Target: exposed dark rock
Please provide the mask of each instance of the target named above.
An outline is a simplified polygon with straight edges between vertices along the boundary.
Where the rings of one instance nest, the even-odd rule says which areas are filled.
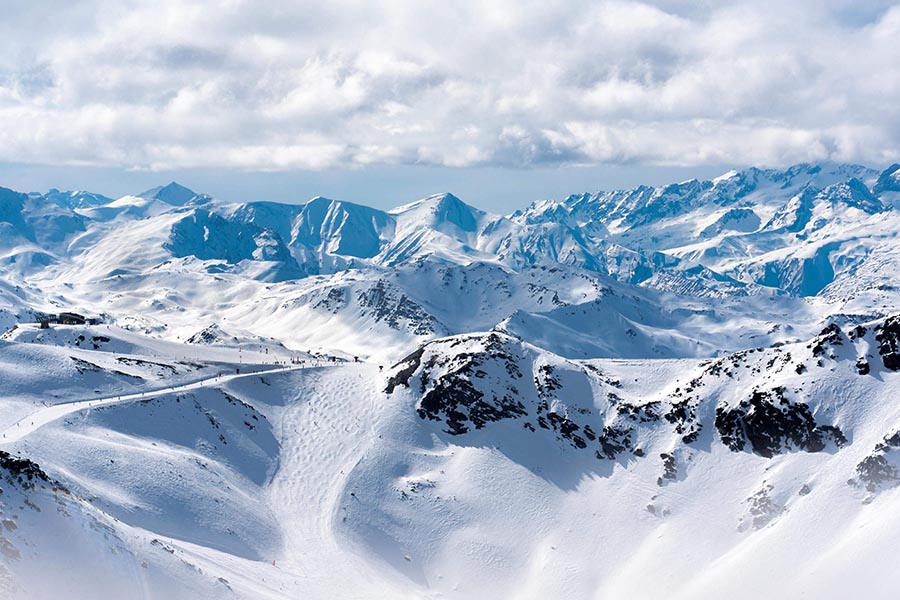
[[[483,351],[474,353],[460,353],[449,358],[451,371],[435,378],[431,389],[425,392],[417,407],[417,413],[421,418],[445,422],[447,427],[446,432],[456,436],[470,431],[470,425],[479,430],[487,423],[527,415],[527,409],[517,397],[517,391],[512,382],[523,378],[521,371],[499,335],[491,334],[485,338]],[[471,380],[485,377],[477,374],[488,361],[501,364],[510,378],[510,383],[506,385],[505,390],[498,389],[488,395],[478,390]],[[423,378],[430,376],[423,372]],[[539,425],[545,427],[539,418]]]
[[[616,406],[616,410],[618,415],[630,420],[641,423],[655,422],[660,420],[660,408],[661,404],[658,402],[652,402],[647,404],[637,405],[626,403],[621,403]]]
[[[864,337],[868,331],[866,327],[860,325],[855,327],[848,332],[848,336],[851,340],[855,340],[860,339]]]
[[[885,368],[895,371],[900,371],[900,315],[895,315],[888,318],[880,325],[875,328],[876,334],[875,338],[878,343],[878,349]]]
[[[598,436],[598,441],[600,445],[600,449],[595,453],[598,458],[615,459],[617,454],[633,449],[633,442],[631,438],[632,429],[620,428],[612,426],[604,427],[602,435]]]
[[[76,357],[70,357],[75,363],[75,367],[79,374],[83,374],[87,372],[97,372],[101,370],[99,366],[95,364]]]
[[[663,486],[668,481],[673,481],[677,480],[678,474],[677,466],[674,455],[670,453],[661,453],[660,455],[663,465],[663,472],[662,476],[658,478],[657,483],[659,486]]]
[[[417,412],[421,418],[444,421],[448,428],[446,432],[455,435],[463,434],[471,430],[465,422],[470,422],[477,429],[482,428],[486,423],[527,414],[522,403],[507,395],[499,397],[495,395],[485,401],[485,395],[474,387],[464,374],[457,372],[441,377],[419,402]]]
[[[389,378],[385,392],[391,395],[399,384],[409,388],[409,380],[415,372],[420,366],[425,347],[422,346],[407,356],[394,366],[395,369],[402,365],[404,366]]]
[[[876,492],[882,489],[896,487],[900,482],[900,478],[897,467],[888,462],[887,458],[882,454],[874,454],[866,457],[857,465],[856,470],[859,484],[870,492]]]
[[[840,327],[836,324],[832,323],[825,328],[814,340],[810,346],[814,357],[822,357],[835,358],[834,350],[834,346],[842,346],[844,342],[845,337]]]
[[[347,305],[347,293],[345,289],[336,287],[330,289],[326,297],[319,300],[313,305],[313,309],[323,309],[331,313],[336,314]]]
[[[887,436],[875,446],[872,453],[856,465],[856,479],[852,479],[848,482],[856,487],[861,487],[872,493],[876,493],[900,485],[900,474],[896,465],[890,460],[900,447],[900,430],[891,435]]]
[[[237,341],[237,338],[227,335],[217,324],[212,324],[189,337],[185,342],[189,344],[205,345],[209,345],[226,342],[227,340]]]
[[[422,419],[442,422],[446,434],[462,435],[505,419],[520,419],[521,431],[539,435],[552,435],[579,450],[587,450],[603,461],[646,456],[648,447],[643,445],[643,428],[657,429],[661,422],[669,424],[685,445],[699,441],[704,425],[713,425],[722,443],[735,452],[751,452],[768,459],[785,452],[820,452],[845,446],[849,442],[843,432],[831,423],[816,421],[812,408],[800,395],[806,380],[790,393],[782,386],[754,390],[741,402],[724,402],[715,408],[715,416],[709,420],[709,402],[718,396],[718,388],[743,382],[772,380],[778,373],[806,372],[786,348],[754,348],[702,363],[703,371],[689,382],[678,386],[666,399],[643,402],[622,391],[622,397],[611,391],[609,378],[594,365],[578,365],[606,397],[606,403],[573,402],[573,389],[568,388],[570,366],[539,361],[534,365],[519,341],[494,331],[489,334],[459,336],[427,344],[397,364],[385,390],[390,393],[399,385],[421,387],[421,397],[415,409]],[[851,338],[836,323],[825,328],[808,347],[820,362],[836,357],[836,348],[849,346]],[[663,471],[657,482],[662,485],[679,477],[674,453],[662,453]],[[853,340],[868,334],[862,327],[850,330]],[[863,374],[870,363],[860,357],[856,369]],[[605,412],[598,412],[594,406],[605,406]],[[703,391],[708,384],[714,386],[707,394]],[[882,326],[886,337],[892,330]]]
[[[159,368],[158,374],[159,376],[172,375],[177,373],[177,369],[173,365],[127,357],[117,357],[117,361],[127,365],[148,368]]]
[[[737,452],[744,450],[746,443],[746,435],[743,423],[743,414],[737,410],[729,410],[719,407],[716,411],[715,426],[723,443],[731,450]]]
[[[534,381],[539,400],[537,407],[537,418],[539,426],[545,429],[551,429],[559,434],[559,438],[567,440],[570,444],[579,449],[587,448],[587,440],[593,441],[597,437],[588,424],[583,428],[566,414],[560,414],[555,411],[550,411],[549,402],[553,400],[556,392],[562,389],[562,383],[555,375],[555,370],[553,366],[544,364],[540,366],[535,374]]]
[[[0,470],[4,479],[11,485],[16,485],[25,490],[34,489],[36,485],[41,483],[50,484],[55,488],[65,490],[59,483],[52,480],[48,476],[38,464],[26,458],[11,455],[10,453],[0,450]]]
[[[559,433],[561,437],[566,439],[579,449],[587,448],[587,444],[582,436],[578,434],[582,428],[578,424],[568,418],[567,416],[558,414],[554,412],[546,412],[546,421],[540,414],[540,407],[538,419],[539,423],[544,423],[543,428],[550,428]]]
[[[377,322],[383,322],[393,329],[399,331],[405,330],[415,335],[432,335],[444,329],[435,318],[417,303],[404,294],[389,288],[385,280],[380,280],[367,290],[359,292],[358,302],[360,307],[364,309],[363,313],[369,315]]]
[[[536,388],[539,396],[543,398],[548,396],[562,387],[559,379],[554,376],[554,368],[550,365],[543,365],[538,369],[538,373],[534,379]]]
[[[674,425],[675,432],[682,436],[682,441],[687,444],[694,443],[698,439],[704,424],[697,418],[697,409],[701,400],[699,389],[705,386],[704,378],[716,378],[723,374],[731,376],[726,366],[726,359],[722,358],[708,363],[703,373],[689,382],[684,389],[677,388],[670,398],[670,408],[662,415],[668,422]]]
[[[789,401],[782,386],[768,391],[754,391],[749,399],[743,401],[736,407],[719,406],[716,410],[715,426],[724,444],[734,451],[743,451],[748,442],[755,453],[770,458],[778,453],[794,449],[811,452],[825,451],[829,440],[839,447],[846,443],[846,438],[838,428],[830,425],[817,425],[807,404]]]
[[[755,530],[759,530],[771,523],[784,512],[784,507],[773,501],[770,494],[774,488],[771,484],[765,484],[761,489],[756,492],[746,500],[748,507],[748,512],[739,526],[739,531],[744,531],[751,527]]]
[[[675,425],[675,432],[683,436],[682,441],[687,444],[691,443],[697,440],[702,429],[702,423],[697,420],[696,411],[696,404],[688,400],[683,400],[672,404],[670,410],[663,415],[667,421]]]

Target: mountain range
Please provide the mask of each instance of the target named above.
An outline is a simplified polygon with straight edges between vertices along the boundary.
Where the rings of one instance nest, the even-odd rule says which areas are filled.
[[[565,320],[582,311],[620,331],[634,330],[633,342],[615,350],[582,343],[574,357],[714,355],[715,351],[737,348],[728,331],[742,305],[750,321],[759,321],[761,301],[786,306],[792,317],[752,324],[746,338],[787,341],[794,329],[809,334],[832,315],[879,316],[896,303],[890,280],[898,261],[896,238],[900,225],[896,164],[882,173],[856,165],[801,165],[780,171],[751,169],[704,181],[571,196],[562,201],[540,201],[510,215],[494,215],[469,206],[451,194],[436,195],[387,211],[320,197],[295,205],[264,202],[223,203],[174,183],[114,200],[86,192],[52,192],[42,195],[0,190],[0,267],[8,280],[23,288],[18,299],[7,297],[6,323],[28,309],[51,311],[68,307],[129,318],[170,339],[187,339],[199,318],[215,322],[227,316],[235,328],[266,335],[281,321],[308,324],[284,340],[374,356],[378,351],[352,339],[375,328],[398,342],[380,349],[402,351],[407,343],[432,336],[502,327],[539,330],[552,351],[561,350],[549,338],[569,336]],[[335,320],[357,323],[342,342],[315,332]],[[240,303],[217,297],[224,287],[241,290]],[[208,289],[212,294],[179,294],[184,285]],[[460,293],[473,300],[464,306],[450,297]],[[557,272],[580,279],[576,289]],[[723,331],[725,340],[709,339],[713,329]],[[689,340],[676,349],[672,334]],[[243,304],[266,305],[249,314]],[[596,302],[604,294],[621,299]]]
[[[881,171],[857,165],[824,163],[728,172],[718,178],[540,200],[509,215],[490,214],[446,192],[385,210],[319,196],[303,203],[225,202],[174,183],[115,199],[82,190],[26,193],[0,188],[0,587],[10,597],[226,598],[359,597],[457,598],[632,597],[886,597],[895,580],[900,500],[900,238],[900,164]]]

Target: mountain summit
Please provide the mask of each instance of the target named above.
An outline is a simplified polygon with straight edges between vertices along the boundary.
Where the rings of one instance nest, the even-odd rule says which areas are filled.
[[[164,186],[160,186],[144,191],[136,196],[147,199],[155,199],[176,206],[184,205],[198,195],[195,192],[173,181]]]
[[[449,225],[463,232],[475,232],[481,219],[486,213],[467,204],[451,193],[442,193],[427,197],[389,211],[392,215],[403,215],[406,221],[415,221],[419,224],[439,230],[444,226]]]

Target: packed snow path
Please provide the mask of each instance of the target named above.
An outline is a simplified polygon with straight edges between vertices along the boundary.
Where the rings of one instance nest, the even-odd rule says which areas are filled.
[[[257,370],[238,374],[220,375],[210,377],[186,384],[124,395],[116,395],[98,398],[62,403],[50,406],[24,417],[5,430],[0,438],[0,445],[12,444],[24,438],[37,429],[47,424],[73,413],[86,409],[103,407],[151,398],[156,395],[178,393],[184,392],[201,388],[209,384],[222,384],[233,380],[247,377],[258,376],[262,373],[272,374],[308,368],[315,365],[294,365],[287,367]]]
[[[354,483],[348,488],[352,473],[370,461],[375,461],[382,432],[392,431],[397,414],[404,421],[408,416],[397,404],[404,402],[398,397],[384,397],[376,365],[350,364],[340,369],[328,367],[308,370],[291,376],[295,398],[284,407],[275,423],[281,442],[280,467],[268,489],[271,507],[286,533],[284,547],[277,560],[278,571],[285,574],[283,591],[300,598],[313,597],[372,598],[431,597],[422,593],[411,594],[408,580],[398,571],[370,558],[363,547],[351,542],[355,537],[347,538],[349,508],[365,529],[367,510],[376,510],[372,502],[376,496]]]

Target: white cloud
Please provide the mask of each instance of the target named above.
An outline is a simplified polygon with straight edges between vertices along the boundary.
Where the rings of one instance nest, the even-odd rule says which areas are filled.
[[[383,0],[285,3],[272,0],[231,0],[219,3],[183,0],[65,3],[0,0],[0,161],[155,168],[222,167],[264,171],[413,163],[453,166],[612,163],[687,165],[722,163],[782,164],[802,160],[829,159],[881,163],[900,155],[900,8],[873,0],[861,8],[848,0],[689,2],[679,0],[547,3],[498,0],[488,3]]]

